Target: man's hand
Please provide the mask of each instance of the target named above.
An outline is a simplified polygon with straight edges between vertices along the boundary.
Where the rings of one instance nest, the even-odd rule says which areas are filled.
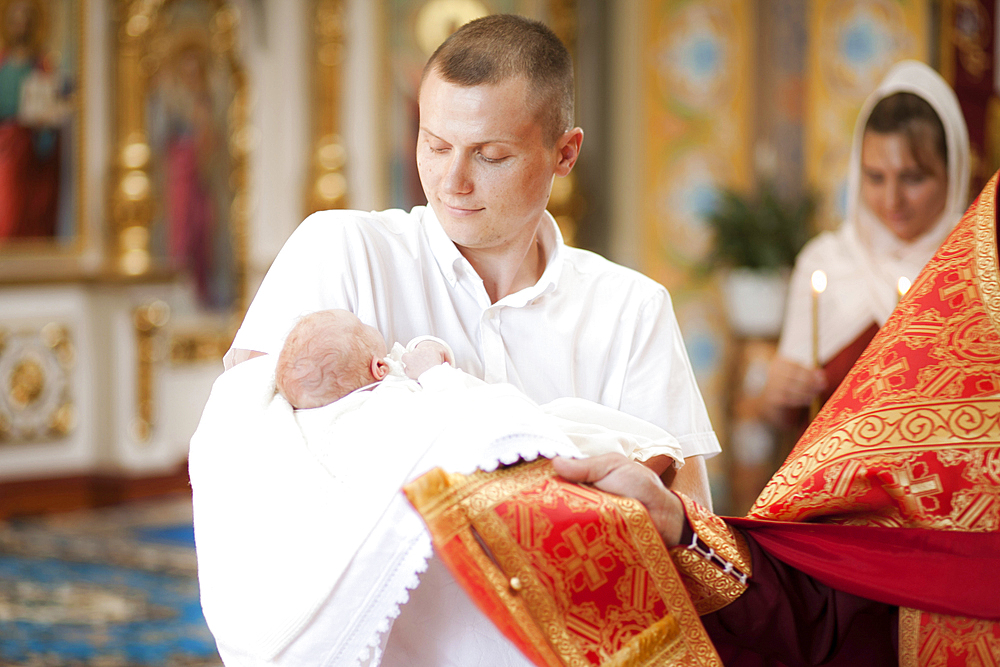
[[[679,544],[685,517],[683,506],[679,498],[664,487],[656,473],[639,463],[631,461],[621,454],[608,453],[590,458],[576,459],[557,457],[553,459],[553,469],[567,481],[592,484],[600,490],[637,500],[645,506],[655,526],[668,548]]]

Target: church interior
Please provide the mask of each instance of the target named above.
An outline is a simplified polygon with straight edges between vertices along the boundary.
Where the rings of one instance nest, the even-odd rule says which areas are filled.
[[[426,58],[457,26],[488,13],[518,13],[546,22],[570,49],[576,72],[576,123],[586,132],[582,154],[571,175],[555,182],[549,207],[566,241],[644,273],[667,287],[722,453],[707,462],[716,513],[743,516],[801,432],[775,426],[760,416],[758,399],[778,343],[791,266],[804,241],[844,220],[852,135],[861,105],[894,63],[909,59],[929,64],[954,89],[969,131],[971,195],[1000,167],[1000,2],[983,0],[0,0],[0,665],[220,665],[197,604],[187,447],[243,315],[273,259],[296,226],[314,210],[408,208],[426,203],[413,160],[420,75]],[[734,199],[746,215],[730,217],[745,245],[762,245],[764,260],[727,254],[712,220]],[[755,214],[784,221],[776,228],[755,228]]]

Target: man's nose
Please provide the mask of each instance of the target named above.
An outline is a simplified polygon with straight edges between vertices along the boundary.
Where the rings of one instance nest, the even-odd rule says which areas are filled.
[[[469,159],[458,151],[454,149],[442,182],[442,186],[445,192],[456,194],[466,194],[472,191],[472,180],[470,174],[470,168]]]

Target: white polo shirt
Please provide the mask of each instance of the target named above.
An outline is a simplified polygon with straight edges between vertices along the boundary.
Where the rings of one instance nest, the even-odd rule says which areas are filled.
[[[226,367],[231,367],[237,349],[277,354],[297,318],[322,309],[341,308],[354,312],[362,321],[376,327],[390,344],[427,334],[447,340],[454,351],[458,367],[488,382],[510,382],[539,404],[563,397],[580,397],[612,407],[660,426],[679,440],[685,457],[696,455],[712,456],[720,451],[692,371],[666,289],[645,276],[589,252],[565,246],[554,220],[548,214],[538,234],[547,263],[539,282],[491,304],[481,279],[444,231],[430,207],[415,207],[409,212],[394,210],[380,212],[324,211],[309,216],[290,237],[269,270],[226,357]]]

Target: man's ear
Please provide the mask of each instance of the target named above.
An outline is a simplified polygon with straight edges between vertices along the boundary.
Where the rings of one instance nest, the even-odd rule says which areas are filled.
[[[382,380],[389,372],[389,365],[381,358],[373,355],[370,366],[372,377],[376,380]]]
[[[569,174],[579,156],[582,144],[584,134],[582,128],[576,127],[562,134],[557,143],[557,148],[559,155],[559,159],[556,166],[555,174],[558,176],[565,176]]]

